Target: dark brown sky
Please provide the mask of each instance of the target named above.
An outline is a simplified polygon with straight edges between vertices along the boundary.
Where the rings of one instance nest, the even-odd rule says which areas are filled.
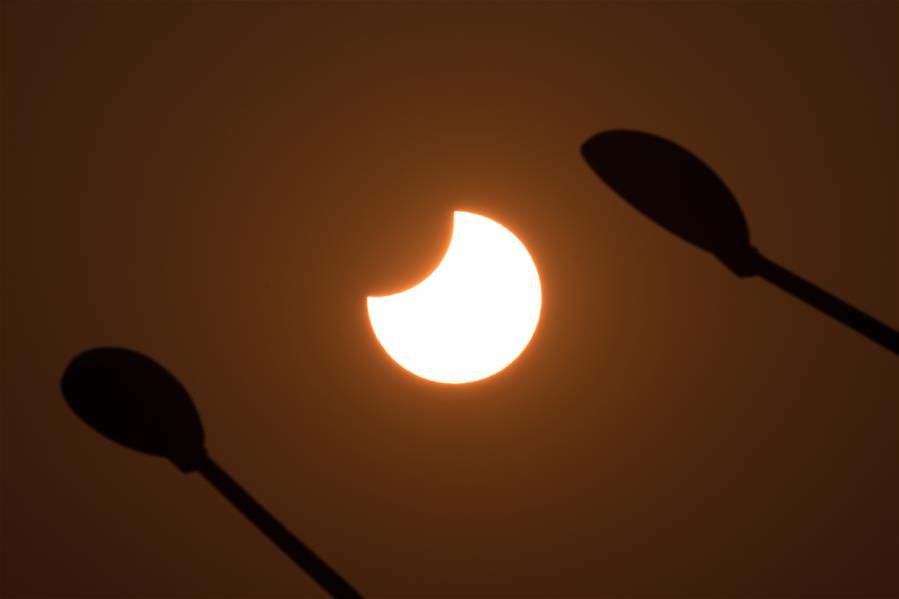
[[[183,476],[170,464],[117,446],[89,429],[65,406],[59,390],[60,373],[76,353],[101,344],[135,348],[161,361],[188,386],[204,420],[210,453],[303,540],[367,595],[386,597],[821,597],[897,595],[899,367],[894,356],[760,280],[737,280],[712,257],[677,240],[622,203],[583,163],[578,146],[592,134],[611,127],[647,130],[677,141],[711,164],[739,198],[756,244],[767,255],[895,327],[899,325],[897,15],[896,3],[347,3],[5,3],[2,15],[2,594],[12,597],[222,597],[317,596],[319,590],[197,475]],[[499,376],[472,385],[444,387],[413,378],[390,361],[369,332],[364,297],[408,286],[430,270],[444,251],[455,207],[486,214],[509,226],[527,244],[541,271],[545,307],[537,334],[523,357]]]

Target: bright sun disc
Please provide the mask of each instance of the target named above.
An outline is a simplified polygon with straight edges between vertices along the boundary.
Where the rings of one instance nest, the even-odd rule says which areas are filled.
[[[488,377],[505,368],[521,354],[534,334],[539,319],[542,299],[539,276],[534,262],[524,245],[513,233],[495,221],[473,213],[456,211],[450,244],[441,262],[429,276],[416,286],[393,295],[367,298],[368,313],[375,336],[389,356],[405,369],[422,378],[441,383],[467,383]]]

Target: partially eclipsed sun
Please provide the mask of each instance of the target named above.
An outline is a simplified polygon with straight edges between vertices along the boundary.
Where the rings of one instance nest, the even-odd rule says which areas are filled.
[[[539,276],[534,262],[524,245],[513,233],[495,221],[473,213],[457,211],[454,215],[452,238],[442,261],[427,278],[412,288],[389,296],[367,298],[368,313],[375,336],[388,354],[401,366],[417,376],[440,383],[467,383],[488,377],[505,368],[521,354],[534,334],[540,316],[542,296]]]

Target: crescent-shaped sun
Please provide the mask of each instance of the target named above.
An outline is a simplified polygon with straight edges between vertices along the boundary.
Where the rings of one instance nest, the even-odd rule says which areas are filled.
[[[541,309],[542,297],[540,281],[536,265],[522,242],[509,230],[489,218],[468,212],[455,211],[450,244],[440,264],[427,278],[413,287],[392,295],[367,298],[368,315],[375,335],[387,354],[407,371],[431,381],[456,384],[476,381],[497,373],[514,361],[527,346],[536,329]]]

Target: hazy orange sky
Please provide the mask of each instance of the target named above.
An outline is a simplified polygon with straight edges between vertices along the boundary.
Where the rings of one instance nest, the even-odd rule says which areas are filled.
[[[11,2],[2,3],[0,272],[2,276],[2,504],[2,595],[12,597],[240,597],[319,596],[318,588],[196,475],[182,475],[170,463],[117,446],[84,425],[63,402],[58,383],[68,361],[84,349],[108,344],[141,350],[168,367],[188,387],[203,418],[210,454],[293,531],[368,597],[885,597],[899,594],[898,368],[895,356],[760,280],[738,280],[715,260],[650,223],[613,194],[582,161],[579,144],[605,128],[633,128],[666,136],[700,156],[729,184],[747,216],[754,244],[768,256],[892,326],[899,326],[897,8],[894,2],[403,3]],[[497,376],[476,384],[447,387],[414,378],[391,361],[371,334],[364,298],[410,286],[433,268],[447,246],[454,209],[488,215],[515,231],[537,262],[544,291],[538,332],[521,358]]]

